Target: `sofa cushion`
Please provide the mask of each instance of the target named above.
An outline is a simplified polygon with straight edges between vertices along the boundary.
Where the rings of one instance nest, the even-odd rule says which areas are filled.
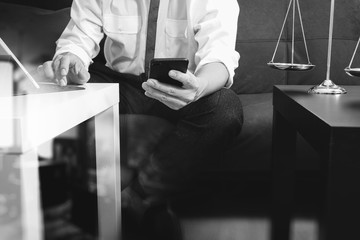
[[[273,47],[277,44],[273,41],[266,42],[254,41],[244,42],[238,41],[236,49],[240,52],[241,56],[239,63],[239,67],[235,71],[235,77],[233,86],[230,88],[239,94],[262,93],[271,92],[274,85],[286,84],[286,71],[278,71],[271,68],[267,66],[267,62],[269,62],[274,50]]]
[[[275,71],[266,65],[271,59],[286,11],[288,0],[254,0],[250,1],[242,0],[238,0],[240,8],[240,13],[238,21],[238,28],[236,44],[236,48],[240,55],[239,67],[235,72],[235,79],[232,89],[238,93],[256,93],[271,92],[273,84],[281,84],[285,83],[285,73],[280,71]]]

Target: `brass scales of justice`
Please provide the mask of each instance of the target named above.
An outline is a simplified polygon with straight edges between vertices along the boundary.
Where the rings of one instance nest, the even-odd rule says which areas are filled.
[[[280,33],[271,61],[266,64],[271,67],[279,70],[298,71],[307,71],[313,69],[315,66],[310,61],[302,19],[300,7],[299,0],[290,0],[285,17]],[[345,94],[347,90],[335,84],[330,78],[331,53],[332,49],[333,28],[334,18],[334,10],[335,0],[331,0],[330,16],[329,31],[328,46],[327,55],[327,67],[326,78],[321,84],[311,87],[308,91],[308,93],[321,94]],[[277,52],[281,37],[283,33],[284,27],[290,11],[292,5],[292,20],[291,59],[291,63],[274,62],[275,56]],[[295,42],[294,38],[295,30],[294,32],[295,25],[296,7],[298,13],[302,34],[305,50],[307,58],[307,63],[294,63],[294,50]],[[360,68],[353,68],[352,64],[360,43],[360,36],[356,45],[356,46],[349,64],[344,70],[347,74],[353,77],[360,77]]]

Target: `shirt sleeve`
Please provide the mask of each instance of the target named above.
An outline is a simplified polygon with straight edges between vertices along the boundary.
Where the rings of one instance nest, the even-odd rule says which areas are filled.
[[[78,56],[83,62],[87,69],[92,62],[92,59],[99,53],[100,49],[99,43],[103,37],[102,22],[101,17],[102,13],[101,0],[74,0],[71,9],[71,18],[68,24],[58,40],[57,41],[57,46],[54,58],[58,55],[66,52],[70,52]]]
[[[226,67],[229,73],[229,77],[225,87],[229,88],[233,82],[233,78],[235,74],[235,70],[238,66],[240,55],[235,49],[237,30],[237,25],[240,9],[236,0],[225,0],[221,1],[217,0],[209,0],[205,1],[193,1],[191,10],[191,14],[193,21],[195,39],[198,44],[198,49],[195,55],[195,64],[197,65],[195,73],[205,64],[215,62],[220,62]]]

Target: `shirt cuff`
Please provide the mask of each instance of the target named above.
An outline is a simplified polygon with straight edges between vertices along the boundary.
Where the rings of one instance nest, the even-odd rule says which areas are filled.
[[[224,54],[219,51],[212,51],[212,52],[202,59],[197,66],[195,71],[195,75],[205,64],[211,63],[218,62],[223,64],[226,68],[229,74],[229,76],[226,83],[225,84],[224,88],[229,88],[232,86],[235,73],[235,69],[238,67],[238,63],[240,56],[238,52],[234,52],[234,54],[230,57],[225,57]]]

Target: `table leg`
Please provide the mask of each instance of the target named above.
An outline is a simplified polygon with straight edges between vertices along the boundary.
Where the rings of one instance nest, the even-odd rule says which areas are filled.
[[[332,136],[329,140],[329,151],[322,154],[325,169],[327,173],[325,177],[324,205],[320,228],[321,239],[331,240],[348,239],[360,239],[360,232],[359,228],[360,220],[360,138],[360,130],[354,129],[342,129],[340,130],[333,130]]]
[[[120,169],[120,157],[119,122],[119,114],[118,105],[116,105],[101,113],[95,117],[95,130],[96,152],[97,183],[98,207],[99,239],[104,240],[121,239],[121,202]]]
[[[272,223],[271,240],[290,240],[290,235],[291,215],[293,208],[293,198],[294,176],[295,157],[296,145],[296,131],[286,120],[281,114],[274,109],[273,126],[273,154],[272,159],[273,163],[273,184]]]
[[[35,150],[33,150],[23,154],[0,154],[0,238],[3,240],[12,240],[16,239],[23,240],[39,240],[43,239],[43,219],[41,209],[39,174],[39,167],[38,156]]]

